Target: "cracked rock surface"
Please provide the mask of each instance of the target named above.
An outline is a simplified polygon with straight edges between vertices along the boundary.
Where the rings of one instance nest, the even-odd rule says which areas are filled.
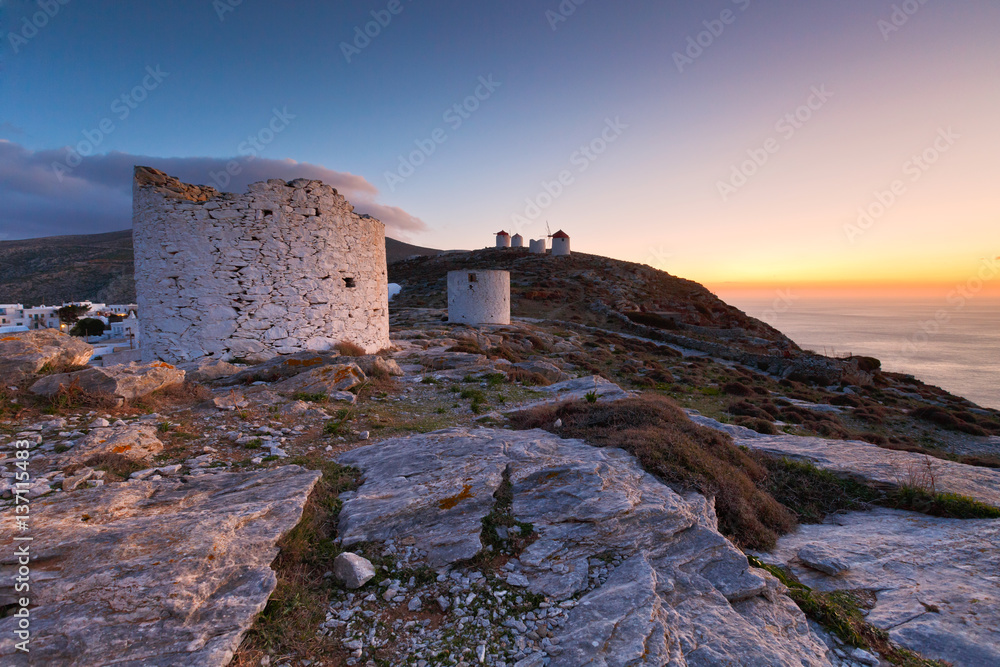
[[[407,540],[429,565],[445,575],[482,551],[482,519],[491,512],[498,487],[509,477],[514,519],[534,526],[533,541],[503,568],[515,575],[508,579],[568,611],[555,625],[537,658],[551,665],[830,665],[827,647],[812,633],[803,615],[768,574],[750,567],[744,555],[717,532],[714,508],[705,498],[694,493],[684,498],[643,471],[634,458],[620,450],[595,448],[577,440],[564,440],[545,432],[455,428],[423,435],[392,439],[340,455],[339,462],[362,469],[365,483],[353,494],[347,493],[339,522],[345,548],[361,542],[392,543]],[[597,562],[608,562],[604,575],[591,572]],[[486,646],[488,656],[498,652]]]
[[[962,520],[937,518],[905,511],[880,509],[831,517],[825,524],[801,526],[797,533],[780,538],[775,552],[764,557],[770,561],[788,565],[804,584],[822,591],[860,589],[875,591],[878,600],[866,619],[874,625],[889,631],[891,639],[930,658],[941,659],[959,666],[975,667],[1000,664],[1000,562],[997,558],[997,546],[1000,542],[1000,520]],[[802,563],[801,552],[805,549],[820,548],[850,566],[837,576],[830,576]]]
[[[55,496],[32,504],[32,588],[30,665],[222,666],[229,663],[242,638],[276,586],[276,576],[269,566],[278,553],[277,541],[297,523],[319,473],[292,466],[255,473],[202,475],[181,480],[138,481]],[[2,582],[0,605],[14,600],[15,535],[13,530],[0,535]],[[0,618],[0,664],[15,664],[14,631],[17,618]]]

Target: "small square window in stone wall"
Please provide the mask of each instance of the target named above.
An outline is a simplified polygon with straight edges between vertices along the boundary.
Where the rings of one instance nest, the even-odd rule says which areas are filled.
[[[356,286],[355,279],[353,278],[346,277],[344,278],[345,286],[348,288],[355,288]]]

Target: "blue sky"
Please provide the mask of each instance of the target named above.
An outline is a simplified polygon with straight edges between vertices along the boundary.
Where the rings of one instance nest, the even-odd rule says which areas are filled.
[[[358,206],[383,217],[390,235],[433,247],[480,247],[501,227],[540,237],[546,221],[570,232],[578,249],[651,263],[702,281],[818,280],[860,272],[876,281],[902,266],[935,261],[956,275],[985,253],[983,231],[996,228],[997,200],[987,192],[997,134],[1000,7],[991,1],[915,1],[892,24],[895,3],[866,0],[776,0],[523,2],[290,2],[183,0],[160,4],[72,0],[6,1],[0,35],[0,164],[0,235],[11,238],[128,228],[129,165],[142,158],[186,180],[207,184],[235,156],[242,168],[229,190],[253,180],[300,171],[334,180]],[[939,130],[953,125],[961,140],[859,241],[843,231],[899,173],[907,157],[932,145]],[[733,170],[774,136],[780,149],[728,198],[719,191]],[[808,103],[816,86],[832,92],[791,137],[780,136],[775,121]],[[61,179],[52,180],[53,166],[89,135],[101,138],[95,151]],[[379,16],[385,23],[367,45],[345,57],[343,46]],[[389,176],[422,145],[435,147],[414,156],[419,165],[403,180]],[[29,39],[16,38],[46,5],[52,15]],[[252,136],[267,140],[252,164],[242,154]],[[747,251],[759,252],[765,261],[745,267]],[[469,99],[474,112],[446,113]],[[285,120],[269,135],[276,111]],[[600,155],[579,152],[594,141]],[[568,185],[552,186],[566,172]]]

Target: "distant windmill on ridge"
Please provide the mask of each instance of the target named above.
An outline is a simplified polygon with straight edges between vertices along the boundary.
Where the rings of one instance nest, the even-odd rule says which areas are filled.
[[[570,236],[560,229],[554,235],[551,231],[548,221],[546,221],[547,238],[552,238],[551,249],[552,256],[568,256],[571,254],[570,247]]]

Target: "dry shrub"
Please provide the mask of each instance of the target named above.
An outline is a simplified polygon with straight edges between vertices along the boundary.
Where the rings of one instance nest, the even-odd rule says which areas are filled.
[[[104,471],[112,478],[106,478],[107,482],[117,481],[128,479],[131,474],[147,468],[148,466],[141,462],[121,454],[113,453],[104,453],[92,457],[85,462],[85,466]]]
[[[503,343],[490,351],[489,357],[492,359],[502,358],[512,363],[518,363],[524,360],[520,354],[505,343]]]
[[[57,374],[65,374],[89,369],[92,366],[84,365],[58,364],[47,363],[35,374],[39,377]]]
[[[738,417],[732,421],[736,425],[748,428],[762,434],[771,435],[776,435],[778,431],[774,424],[770,420],[750,417]]]
[[[562,292],[555,290],[530,290],[523,293],[523,298],[528,300],[543,301],[549,301],[558,302],[563,300],[564,296]]]
[[[965,411],[956,411],[950,412],[938,407],[927,406],[914,409],[910,414],[916,418],[931,422],[945,429],[962,432],[977,436],[988,436],[989,432],[978,424],[975,416]]]
[[[468,338],[457,340],[456,344],[447,350],[449,352],[455,352],[482,355],[485,355],[486,353],[475,339]]]
[[[512,368],[505,371],[508,381],[512,383],[519,383],[525,386],[548,386],[553,383],[540,373],[534,372],[519,368]]]
[[[365,349],[354,343],[347,341],[341,341],[334,346],[334,349],[342,356],[355,357],[359,357],[367,355]]]
[[[105,410],[113,409],[120,405],[121,401],[110,394],[93,392],[88,392],[79,386],[78,380],[74,378],[68,385],[62,385],[56,394],[48,399],[50,411],[68,410],[84,408],[88,409]]]
[[[859,419],[870,421],[874,423],[882,423],[888,414],[886,409],[876,404],[867,404],[853,410],[853,416]]]
[[[401,393],[403,388],[397,378],[390,375],[386,372],[378,372],[368,376],[365,382],[360,385],[355,389],[351,390],[361,399],[367,399],[382,394],[386,394],[391,395]]]
[[[857,408],[862,405],[862,401],[856,396],[849,394],[844,394],[833,397],[829,402],[831,405]]]
[[[675,382],[675,378],[667,369],[657,368],[648,373],[646,377],[657,383],[664,384],[671,384]]]
[[[22,404],[22,398],[25,394],[20,391],[15,391],[4,385],[0,385],[0,419],[9,420],[19,420],[31,409]],[[18,402],[14,404],[15,399]]]
[[[563,425],[558,431],[559,436],[581,438],[596,446],[618,447],[635,455],[645,469],[673,487],[683,491],[692,490],[715,496],[720,530],[739,545],[757,549],[771,549],[779,535],[789,532],[795,525],[794,515],[770,496],[756,487],[766,479],[767,470],[745,452],[733,445],[729,436],[693,423],[674,402],[664,396],[648,395],[608,403],[591,404],[581,401],[539,407],[516,414],[511,418],[516,428],[544,428],[553,431],[555,419],[562,419]]]
[[[550,346],[537,336],[529,333],[530,334],[525,335],[525,339],[529,342],[533,349],[540,352],[550,352]]]
[[[183,382],[165,387],[144,397],[130,401],[127,407],[146,412],[161,412],[173,409],[187,407],[212,399],[215,395],[206,387],[195,382],[185,381]]]
[[[724,393],[735,396],[746,397],[754,395],[753,389],[742,383],[738,382],[731,382],[724,385],[722,389]]]
[[[747,401],[741,401],[728,405],[726,411],[731,415],[771,421],[772,416],[768,412],[754,404]]]

